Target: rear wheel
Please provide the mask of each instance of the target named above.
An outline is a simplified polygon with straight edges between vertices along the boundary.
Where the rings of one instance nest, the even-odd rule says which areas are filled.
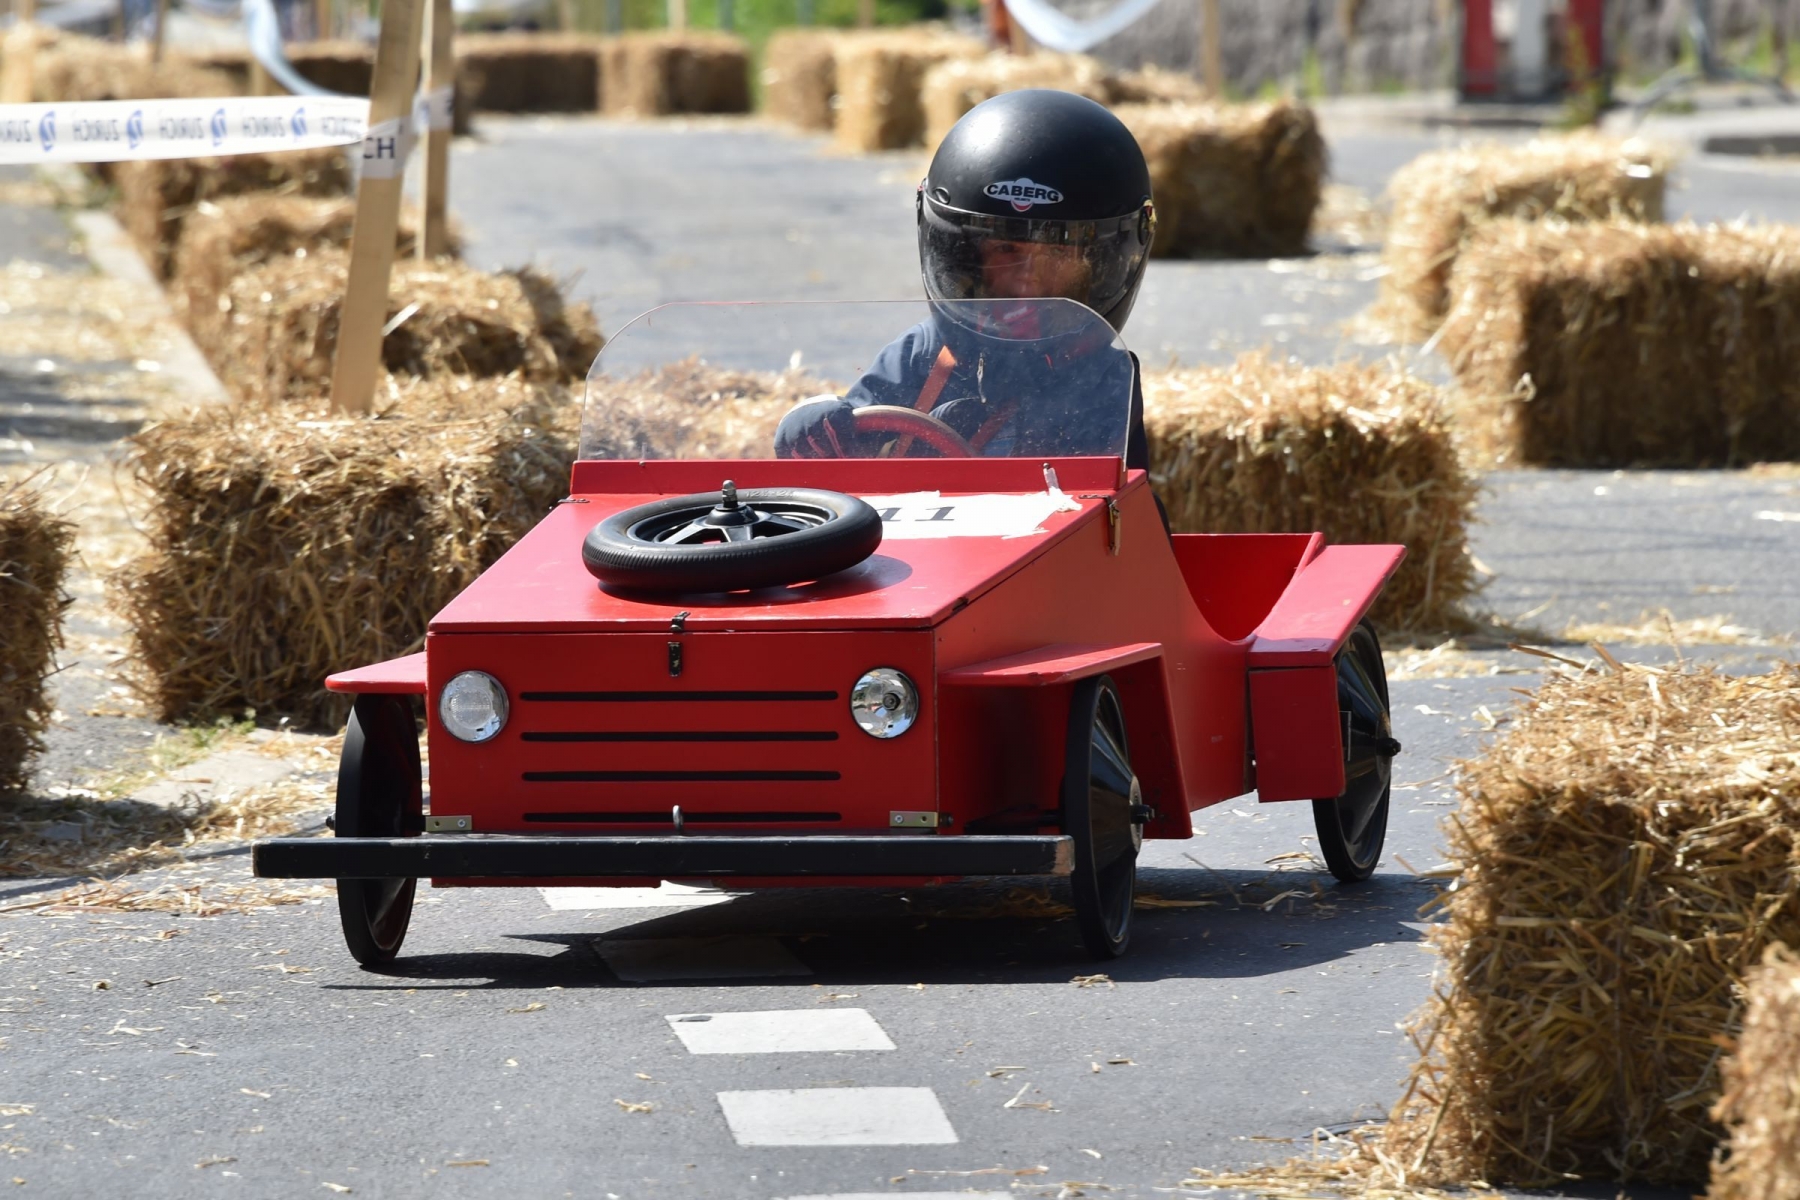
[[[1331,873],[1342,882],[1362,882],[1373,874],[1385,841],[1389,812],[1392,760],[1401,747],[1392,735],[1388,687],[1378,639],[1366,620],[1358,625],[1336,660],[1339,716],[1345,735],[1345,791],[1337,798],[1313,800],[1314,816],[1321,852]]]
[[[1135,892],[1136,862],[1143,835],[1144,810],[1139,784],[1131,768],[1125,722],[1117,690],[1108,676],[1077,682],[1071,704],[1061,802],[1061,826],[1074,842],[1074,863],[1070,879],[1076,920],[1084,945],[1094,957],[1104,959],[1120,956],[1128,945]]]
[[[340,765],[334,826],[337,836],[390,838],[417,834],[422,812],[422,776],[417,733],[409,701],[400,695],[359,695],[352,710]],[[352,956],[365,967],[393,961],[408,929],[416,887],[416,878],[337,879],[337,895],[344,938]]]

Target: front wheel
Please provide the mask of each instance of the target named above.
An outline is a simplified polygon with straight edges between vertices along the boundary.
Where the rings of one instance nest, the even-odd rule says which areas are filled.
[[[350,718],[340,765],[334,826],[337,837],[390,837],[412,836],[419,831],[422,808],[422,775],[418,739],[410,704],[402,695],[361,695],[356,699]],[[342,928],[349,953],[364,967],[393,961],[408,929],[416,888],[415,878],[337,879],[337,895]]]
[[[1388,687],[1378,639],[1366,619],[1357,626],[1336,660],[1339,721],[1345,737],[1345,791],[1337,798],[1313,800],[1315,824],[1323,857],[1332,875],[1349,884],[1366,880],[1373,874],[1383,848],[1389,815],[1392,759],[1401,749],[1392,735]]]
[[[1139,783],[1132,770],[1121,702],[1111,678],[1103,676],[1077,682],[1072,697],[1061,799],[1061,824],[1074,843],[1074,863],[1070,881],[1077,925],[1086,948],[1097,960],[1118,957],[1127,949],[1135,895],[1136,863],[1143,836],[1144,809]]]

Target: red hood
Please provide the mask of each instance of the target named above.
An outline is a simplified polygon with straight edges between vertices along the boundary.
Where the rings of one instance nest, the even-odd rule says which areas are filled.
[[[870,560],[821,582],[745,593],[630,596],[602,589],[581,563],[581,544],[591,527],[614,512],[667,496],[712,490],[727,476],[744,488],[781,486],[824,487],[866,497],[935,490],[947,498],[989,494],[1022,495],[1045,492],[1042,464],[1030,461],[978,459],[696,463],[577,463],[571,501],[565,501],[431,621],[431,633],[666,631],[676,612],[690,612],[685,628],[696,631],[749,628],[912,628],[933,626],[1084,526],[1095,524],[1118,483],[1118,459],[1056,460],[1059,480],[1080,510],[1050,513],[1041,523],[1042,532],[1023,536],[887,537]]]

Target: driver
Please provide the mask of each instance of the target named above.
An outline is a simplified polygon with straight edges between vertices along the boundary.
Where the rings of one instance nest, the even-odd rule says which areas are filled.
[[[1114,332],[1122,330],[1143,278],[1154,227],[1148,167],[1132,133],[1102,105],[1070,93],[1034,88],[1002,94],[973,108],[945,135],[918,190],[917,215],[923,283],[930,301],[974,300],[992,303],[933,307],[933,315],[888,345],[846,395],[805,401],[782,417],[775,438],[776,457],[846,457],[860,453],[851,418],[855,409],[874,404],[912,407],[944,421],[984,456],[1053,455],[1073,446],[1115,443],[1116,431],[1083,429],[1118,416],[1082,408],[1082,396],[1121,395],[1126,376],[1132,393],[1125,466],[1149,468],[1137,363],[1113,339],[1100,337],[1091,319],[1055,329],[1060,307],[1015,302],[1058,296],[1077,301],[1102,316]],[[895,452],[906,453],[914,438],[901,438]]]

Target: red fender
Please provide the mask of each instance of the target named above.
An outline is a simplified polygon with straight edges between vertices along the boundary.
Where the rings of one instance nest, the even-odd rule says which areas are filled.
[[[1336,691],[1335,658],[1405,554],[1404,546],[1386,545],[1329,546],[1300,568],[1254,634],[1247,661],[1257,790],[1262,801],[1328,798],[1341,794],[1345,785],[1343,736]]]

